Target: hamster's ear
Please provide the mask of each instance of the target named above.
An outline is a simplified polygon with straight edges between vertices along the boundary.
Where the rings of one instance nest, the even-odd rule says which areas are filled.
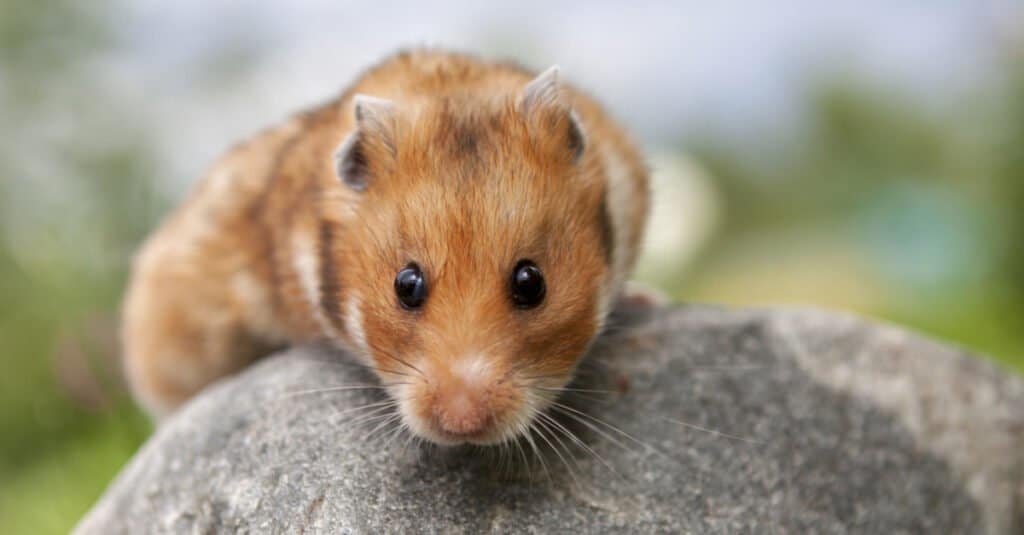
[[[535,78],[524,87],[521,98],[521,107],[524,113],[528,113],[541,107],[562,105],[561,92],[559,80],[560,67],[555,65],[550,67]]]
[[[579,119],[567,100],[559,79],[560,69],[556,64],[541,73],[523,88],[519,101],[520,112],[530,121],[542,129],[547,136],[553,136],[560,149],[570,155],[573,162],[577,161],[583,153],[585,146],[585,140]]]
[[[396,123],[394,105],[392,101],[356,93],[352,100],[355,128],[342,142],[335,154],[337,173],[342,182],[357,191],[364,191],[370,180],[371,161],[382,165],[393,161],[396,155],[395,136]]]

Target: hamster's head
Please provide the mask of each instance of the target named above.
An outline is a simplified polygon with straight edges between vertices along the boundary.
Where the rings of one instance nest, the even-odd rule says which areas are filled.
[[[587,147],[584,128],[566,102],[553,68],[509,94],[482,98],[467,94],[414,102],[386,101],[357,95],[353,107],[356,129],[342,144],[337,155],[337,171],[342,182],[359,193],[340,241],[339,308],[349,340],[372,364],[398,404],[403,423],[415,434],[440,444],[493,444],[510,440],[528,431],[538,413],[547,408],[571,379],[576,366],[603,325],[612,292],[611,261],[614,246],[600,161]]]

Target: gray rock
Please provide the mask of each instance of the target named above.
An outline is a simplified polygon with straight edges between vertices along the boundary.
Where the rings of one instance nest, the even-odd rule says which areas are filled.
[[[530,451],[431,447],[392,434],[386,419],[357,423],[354,408],[385,399],[375,390],[305,391],[374,381],[339,353],[315,348],[296,349],[268,359],[204,392],[164,424],[138,453],[77,528],[77,533],[226,532],[252,533],[509,532],[884,533],[1022,533],[1024,523],[1024,383],[984,361],[893,328],[821,311],[730,311],[700,306],[667,310],[620,312],[581,370],[579,386],[605,392],[577,392],[564,399],[588,416],[558,418],[586,444],[584,448],[563,437],[539,440],[542,463]]]

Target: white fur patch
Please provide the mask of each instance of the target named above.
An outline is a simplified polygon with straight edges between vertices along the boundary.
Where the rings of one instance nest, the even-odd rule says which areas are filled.
[[[283,342],[287,337],[276,320],[273,313],[272,299],[269,290],[262,282],[249,272],[240,271],[231,276],[229,283],[231,294],[242,303],[242,313],[247,324],[257,326],[262,332],[266,336]]]
[[[493,367],[490,362],[484,355],[476,354],[471,354],[458,359],[452,364],[450,369],[452,374],[460,378],[466,385],[470,385],[478,387],[485,386],[493,377]]]
[[[353,292],[346,301],[344,309],[345,317],[345,324],[350,338],[355,347],[359,356],[367,361],[372,361],[372,356],[365,335],[364,322],[361,307],[361,299],[357,292]]]
[[[293,266],[304,294],[310,306],[310,310],[317,323],[321,328],[323,333],[332,339],[338,339],[337,332],[324,313],[320,305],[321,296],[320,291],[321,283],[319,275],[319,258],[316,252],[316,245],[314,241],[309,235],[300,233],[293,238]]]

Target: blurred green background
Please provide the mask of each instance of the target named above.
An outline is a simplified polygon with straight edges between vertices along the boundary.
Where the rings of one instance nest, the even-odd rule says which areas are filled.
[[[986,61],[997,66],[938,106],[911,90],[900,90],[840,64],[818,69],[801,83],[785,129],[753,128],[723,133],[715,124],[693,126],[675,139],[659,138],[652,159],[667,210],[658,216],[641,275],[681,300],[745,304],[791,303],[838,308],[909,326],[992,358],[1017,371],[1024,370],[1024,90],[1024,57],[1018,24],[1015,32],[992,38]],[[134,74],[112,67],[109,58],[131,47],[112,2],[0,0],[0,331],[0,533],[60,533],[71,528],[152,429],[125,394],[117,362],[117,309],[132,250],[183,193],[189,177],[174,176],[157,153],[159,126],[109,91],[109,79],[132,79]],[[243,80],[261,54],[260,41],[237,31],[217,43],[185,75],[200,91],[222,97]],[[500,32],[501,42],[486,41],[481,48],[529,55],[533,49]],[[139,90],[156,101],[164,98],[158,86]],[[210,156],[236,140],[218,137]],[[206,164],[205,156],[184,155],[193,167]],[[311,102],[288,102],[281,105],[294,110]],[[411,41],[398,34],[395,45]]]

